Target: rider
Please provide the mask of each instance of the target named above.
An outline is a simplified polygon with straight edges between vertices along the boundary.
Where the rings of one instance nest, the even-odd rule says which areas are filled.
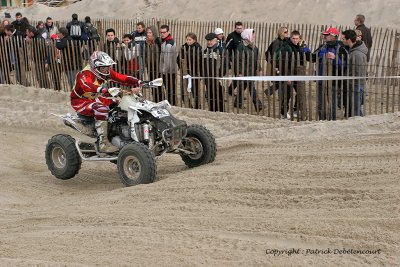
[[[81,71],[77,75],[75,83],[70,95],[71,99],[71,104],[77,113],[85,116],[94,117],[95,121],[95,126],[99,139],[99,151],[104,153],[116,151],[116,147],[113,146],[108,139],[108,124],[107,126],[108,113],[111,108],[119,102],[115,98],[106,98],[112,95],[108,94],[109,83],[110,81],[119,83],[123,85],[136,87],[142,82],[141,81],[133,77],[121,74],[111,69],[112,65],[116,64],[107,53],[99,51],[94,51],[89,60],[89,64]],[[132,88],[132,93],[137,94],[140,92],[140,88]]]

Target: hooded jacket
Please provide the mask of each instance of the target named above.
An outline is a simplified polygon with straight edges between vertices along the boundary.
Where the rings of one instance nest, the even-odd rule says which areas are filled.
[[[365,44],[365,43],[361,41],[357,41],[350,50],[349,53],[349,75],[352,76],[362,77],[366,77],[367,71],[367,59],[368,49]],[[360,85],[361,86],[365,86],[365,83],[366,79],[358,79],[356,80],[351,80],[350,83],[356,86]]]

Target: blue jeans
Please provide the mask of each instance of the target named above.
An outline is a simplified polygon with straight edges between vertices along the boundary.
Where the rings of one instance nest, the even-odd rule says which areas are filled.
[[[354,116],[364,116],[363,112],[361,108],[364,102],[364,86],[360,85],[355,85],[353,90],[354,108]]]
[[[318,84],[318,112],[319,120],[336,120],[336,106],[337,102],[336,95],[336,85],[332,85],[331,91],[331,95],[329,97],[328,94],[328,89],[327,85],[324,89],[325,91],[325,95],[323,95],[323,91],[322,84]],[[331,105],[328,108],[328,100],[330,100]],[[329,108],[330,114],[329,118],[327,117],[328,111]]]

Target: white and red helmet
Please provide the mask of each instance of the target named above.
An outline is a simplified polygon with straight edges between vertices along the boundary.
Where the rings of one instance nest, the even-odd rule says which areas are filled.
[[[115,64],[117,63],[113,61],[113,60],[107,53],[100,51],[94,51],[89,60],[89,63],[91,71],[99,78],[103,79],[107,79],[110,74],[110,71],[104,72],[100,70],[100,67],[110,67]]]

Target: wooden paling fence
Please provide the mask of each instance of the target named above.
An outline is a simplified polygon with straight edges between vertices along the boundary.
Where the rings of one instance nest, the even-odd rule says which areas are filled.
[[[0,38],[0,83],[40,87],[64,91],[70,91],[74,81],[74,75],[86,65],[89,55],[95,50],[107,51],[117,63],[114,70],[143,79],[152,79],[163,76],[166,86],[144,93],[155,102],[165,98],[177,106],[227,112],[257,114],[277,118],[288,113],[292,119],[303,120],[334,119],[343,119],[357,114],[355,99],[357,91],[352,85],[354,81],[337,80],[325,82],[313,81],[289,83],[274,83],[265,81],[247,82],[239,82],[227,80],[216,81],[209,77],[232,77],[236,75],[249,76],[259,76],[276,75],[275,68],[291,65],[285,74],[316,76],[320,68],[319,63],[311,60],[298,61],[294,64],[288,64],[288,58],[277,61],[273,59],[266,61],[265,52],[268,46],[276,37],[276,30],[284,24],[273,23],[244,22],[244,28],[251,28],[255,30],[256,37],[255,44],[258,48],[258,54],[249,60],[242,55],[225,53],[214,55],[217,60],[210,60],[210,55],[205,56],[206,43],[204,36],[218,27],[225,31],[225,36],[234,29],[234,21],[204,22],[169,20],[144,20],[145,25],[154,25],[157,29],[164,24],[169,25],[171,34],[176,42],[176,50],[169,54],[164,53],[156,46],[134,47],[107,46],[104,32],[109,28],[114,28],[118,37],[131,32],[135,29],[136,20],[92,20],[101,37],[100,42],[85,42],[74,44],[60,53],[55,47],[55,43],[37,39],[30,42],[16,38],[9,40]],[[370,60],[367,67],[368,75],[364,94],[358,96],[362,102],[363,115],[379,114],[400,111],[399,83],[397,79],[377,79],[383,76],[397,76],[399,71],[399,33],[394,29],[372,28],[373,43]],[[322,44],[321,33],[328,25],[288,24],[289,31],[299,30],[312,52]],[[188,32],[194,32],[203,50],[182,54],[181,47],[185,42],[185,37]],[[193,80],[191,93],[186,90],[188,81],[181,78],[186,74],[203,79]],[[160,62],[161,58],[169,58],[169,72],[162,74]],[[330,75],[332,70],[332,62],[326,60],[322,63],[326,75]],[[348,75],[348,69],[341,69],[343,77]],[[67,21],[57,22],[58,26],[65,26]],[[336,26],[340,31],[350,27]]]

